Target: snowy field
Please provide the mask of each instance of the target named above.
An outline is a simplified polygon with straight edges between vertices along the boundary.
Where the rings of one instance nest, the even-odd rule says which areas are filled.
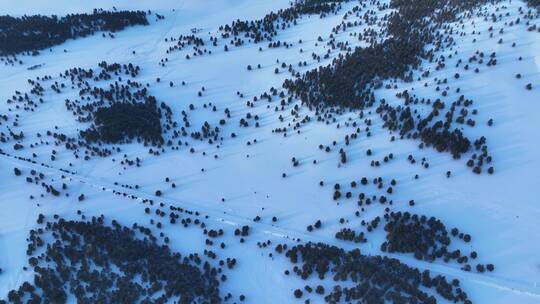
[[[244,294],[248,303],[302,303],[308,296],[296,300],[292,291],[307,284],[297,276],[282,274],[293,267],[283,255],[268,256],[277,243],[294,244],[296,239],[330,244],[347,249],[359,248],[365,254],[391,256],[410,266],[458,279],[473,303],[540,303],[540,211],[537,192],[540,181],[540,40],[538,31],[528,31],[524,22],[498,32],[505,22],[517,19],[519,8],[528,9],[522,1],[508,0],[485,9],[507,14],[497,24],[478,16],[465,22],[465,32],[480,31],[480,35],[454,36],[460,57],[447,58],[445,69],[436,70],[434,64],[424,61],[421,68],[432,72],[428,78],[376,90],[375,95],[392,103],[402,102],[394,96],[405,89],[425,98],[455,100],[462,94],[474,101],[476,126],[462,125],[463,133],[474,138],[486,136],[495,173],[476,175],[464,164],[472,152],[457,160],[430,147],[419,149],[419,141],[411,139],[393,140],[376,111],[365,110],[364,119],[355,111],[335,115],[336,122],[328,123],[312,120],[295,131],[291,110],[275,111],[280,99],[256,102],[253,107],[246,107],[246,102],[273,88],[280,90],[283,81],[291,75],[280,67],[283,62],[296,68],[299,60],[308,64],[297,69],[301,72],[329,64],[340,52],[332,49],[328,59],[314,60],[311,53],[326,54],[328,35],[358,1],[346,2],[338,12],[320,19],[318,15],[301,16],[297,25],[278,32],[276,39],[292,43],[290,47],[268,48],[266,43],[250,43],[224,51],[225,38],[208,54],[186,58],[192,48],[166,53],[173,44],[169,39],[195,30],[205,41],[219,33],[219,26],[237,19],[257,20],[272,11],[287,7],[290,2],[257,0],[69,1],[2,0],[0,12],[18,17],[25,14],[62,15],[95,9],[150,10],[166,17],[161,21],[149,15],[149,26],[135,26],[116,33],[114,39],[104,38],[99,34],[66,42],[36,56],[18,56],[24,64],[0,65],[0,114],[19,115],[17,132],[24,132],[24,149],[14,150],[13,142],[0,144],[0,172],[0,300],[34,275],[27,267],[26,245],[29,230],[34,228],[39,214],[77,219],[77,209],[88,216],[102,215],[130,227],[136,221],[170,237],[170,248],[182,253],[199,252],[209,249],[199,228],[170,225],[165,218],[161,231],[150,224],[142,198],[207,214],[209,228],[225,230],[226,248],[211,247],[221,259],[234,256],[238,262],[219,288],[236,296]],[[139,65],[141,71],[135,80],[149,85],[148,92],[172,109],[173,119],[182,122],[182,110],[187,112],[194,131],[207,121],[212,127],[219,126],[224,139],[218,145],[186,137],[190,145],[177,150],[167,149],[157,157],[148,153],[149,148],[135,142],[123,145],[109,157],[75,158],[72,150],[47,144],[29,145],[42,140],[36,134],[55,130],[74,137],[90,124],[78,122],[63,101],[76,98],[79,92],[68,87],[58,94],[50,90],[51,83],[65,81],[57,75],[72,67],[95,68],[101,62]],[[371,204],[359,217],[354,214],[358,207],[354,199],[333,199],[334,183],[357,196],[360,190],[350,188],[350,181],[383,177],[386,189],[394,178],[392,210],[438,217],[448,228],[456,227],[472,236],[472,242],[453,242],[453,249],[478,252],[478,262],[495,264],[495,272],[463,272],[455,261],[417,261],[412,254],[382,253],[379,246],[385,238],[382,226],[367,235],[367,243],[357,244],[336,239],[334,235],[342,228],[363,229],[359,222],[383,215],[387,205]],[[31,114],[5,102],[18,91],[24,93],[32,89],[27,80],[47,75],[53,76],[44,87],[43,103]],[[13,174],[15,166],[26,176],[33,169],[45,174],[47,182],[68,185],[59,197],[44,193],[43,188]],[[481,65],[478,73],[455,66],[459,58],[465,60],[479,50],[497,54],[496,66]],[[345,146],[344,136],[353,132],[352,121],[362,122],[370,117],[370,136],[362,129],[359,138]],[[360,45],[349,33],[361,30],[363,25],[338,33],[336,39]],[[239,120],[249,114],[258,116],[260,126],[239,127]],[[435,90],[437,79],[451,78],[447,97]],[[250,236],[241,244],[233,231],[244,225],[250,225]],[[368,195],[382,194],[372,183],[360,189]],[[121,164],[125,154],[128,159],[141,158],[140,167]],[[222,127],[218,123],[227,107],[232,117]],[[299,116],[314,115],[306,106],[299,106]],[[339,148],[346,149],[347,163],[340,163]],[[262,250],[256,243],[269,240],[274,244]],[[309,294],[312,303],[324,302],[323,297]],[[320,219],[322,229],[305,230]],[[286,136],[273,130],[284,127],[290,129]],[[333,147],[329,153],[318,148],[320,144]],[[391,162],[381,162],[390,153],[394,154]],[[379,168],[371,165],[372,159],[381,161]],[[138,197],[134,199],[115,193],[122,192]],[[33,158],[35,164],[14,157]],[[299,159],[299,166],[292,166],[291,158]],[[333,282],[329,279],[322,283],[330,289]],[[424,157],[430,168],[424,168],[420,162]],[[0,131],[7,132],[7,123],[1,124]],[[413,155],[417,163],[411,164],[407,156]],[[540,27],[539,18],[529,21]],[[217,111],[203,105],[215,104]],[[422,73],[415,70],[414,80]],[[524,88],[532,82],[532,91]]]

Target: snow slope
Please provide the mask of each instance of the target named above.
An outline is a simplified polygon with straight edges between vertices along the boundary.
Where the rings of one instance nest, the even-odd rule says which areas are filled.
[[[98,35],[65,43],[35,57],[22,57],[24,65],[0,66],[0,101],[10,98],[16,90],[23,92],[30,90],[26,80],[45,75],[54,76],[71,67],[95,68],[100,61],[138,64],[142,71],[137,81],[152,84],[150,92],[171,107],[176,118],[193,103],[196,109],[188,114],[196,127],[207,121],[216,126],[225,108],[231,109],[232,120],[223,128],[223,137],[235,132],[238,136],[223,142],[219,149],[204,142],[194,142],[195,154],[187,149],[166,152],[158,157],[148,155],[147,148],[137,144],[122,146],[122,152],[107,158],[94,158],[88,162],[76,160],[70,151],[59,151],[56,161],[50,161],[51,145],[14,151],[11,146],[2,146],[3,150],[13,155],[28,157],[37,152],[37,162],[49,164],[51,169],[0,154],[0,269],[0,298],[32,276],[21,268],[26,265],[26,238],[39,213],[74,217],[77,210],[90,215],[104,214],[126,225],[146,221],[143,203],[112,194],[114,189],[145,198],[157,199],[209,215],[214,227],[230,227],[223,256],[238,258],[240,265],[229,273],[223,289],[236,294],[245,294],[249,303],[296,303],[291,291],[306,284],[296,277],[282,275],[289,266],[283,257],[268,258],[269,249],[260,250],[256,241],[271,240],[273,244],[289,239],[321,241],[351,249],[357,245],[334,239],[334,233],[343,227],[360,228],[360,222],[382,214],[385,206],[373,205],[359,218],[353,214],[357,208],[354,201],[332,201],[333,183],[345,185],[362,177],[396,178],[398,183],[392,196],[396,210],[408,210],[407,201],[415,199],[414,212],[438,217],[450,227],[457,227],[473,235],[473,241],[459,248],[478,251],[481,261],[495,264],[496,272],[481,274],[462,272],[457,264],[429,263],[416,260],[410,255],[391,255],[412,266],[459,278],[474,303],[540,303],[540,213],[536,192],[540,179],[540,136],[536,126],[540,110],[540,40],[537,32],[528,32],[524,24],[513,26],[489,39],[487,28],[493,24],[479,17],[466,31],[479,30],[481,35],[456,38],[462,59],[479,50],[496,51],[498,62],[495,67],[482,67],[480,73],[462,72],[462,77],[450,83],[452,93],[457,86],[469,98],[473,99],[478,110],[477,126],[463,131],[472,136],[486,135],[494,159],[496,174],[475,175],[461,161],[428,148],[419,150],[417,140],[392,141],[375,112],[367,115],[373,119],[372,135],[353,142],[346,148],[348,163],[340,165],[337,150],[327,154],[318,148],[319,144],[330,145],[335,140],[343,146],[343,137],[355,128],[344,126],[349,117],[357,119],[357,113],[342,114],[333,125],[313,121],[301,128],[300,134],[275,134],[271,130],[285,126],[292,117],[286,115],[284,124],[277,118],[289,112],[274,112],[276,103],[260,102],[249,112],[260,115],[260,127],[243,129],[234,124],[248,112],[246,101],[274,87],[279,88],[288,74],[284,72],[276,75],[273,70],[283,62],[294,64],[306,60],[308,70],[331,60],[314,61],[310,54],[327,52],[318,37],[327,38],[333,26],[340,24],[344,12],[357,2],[347,3],[339,14],[321,19],[317,16],[304,17],[298,25],[280,32],[278,39],[294,43],[292,47],[258,50],[259,45],[249,44],[225,52],[219,46],[213,54],[185,60],[185,51],[166,54],[169,44],[163,39],[189,33],[191,28],[199,28],[201,36],[206,37],[221,25],[237,19],[256,19],[268,12],[288,5],[287,1],[237,0],[185,1],[20,1],[5,0],[0,2],[0,12],[7,14],[61,14],[89,11],[94,8],[149,9],[165,16],[161,21],[152,20],[150,26],[129,28],[116,34],[116,39],[105,39]],[[59,96],[47,90],[46,103],[31,115],[21,116],[20,125],[29,142],[37,140],[36,133],[58,126],[63,133],[74,134],[82,128],[65,108],[63,100],[75,94],[68,91]],[[26,185],[25,179],[13,177],[13,167],[38,170],[59,183],[64,174],[69,184],[70,197],[28,199],[29,194],[39,197],[42,188]],[[380,89],[376,95],[393,101],[395,93],[406,88],[428,98],[441,97],[433,88],[436,78],[453,78],[455,58],[448,61],[448,68],[436,72],[427,62],[423,67],[431,69],[430,86],[424,88],[424,82],[398,83],[398,89]],[[171,239],[171,247],[181,252],[203,251],[205,247],[198,229],[165,225],[164,231]],[[368,235],[368,243],[360,247],[364,253],[379,254],[382,230]],[[242,245],[232,235],[232,229],[246,224],[252,227],[253,233]],[[501,3],[510,14],[505,20],[513,20],[524,3],[514,0]],[[123,154],[143,159],[141,168],[123,166],[118,163]],[[394,153],[394,160],[377,168],[369,166],[372,159],[380,160],[389,153]],[[429,170],[407,162],[410,153],[418,160],[424,157],[430,162]],[[324,228],[308,234],[305,227],[320,218]],[[141,186],[136,190],[125,190],[114,183]],[[210,101],[219,108],[216,113],[202,107]],[[178,186],[173,189],[164,182],[167,176]],[[247,72],[246,66],[260,64],[262,68]],[[9,105],[1,101],[0,113],[7,112]],[[300,160],[300,167],[291,166],[292,156]],[[36,70],[26,70],[30,65],[46,63]],[[81,192],[88,198],[83,203],[76,200]],[[257,214],[263,219],[258,224],[251,221]],[[164,191],[161,199],[154,196],[157,189]],[[524,90],[527,83],[533,83],[533,91]],[[168,60],[164,67],[157,65],[166,56]],[[301,108],[301,117],[309,113],[309,109]],[[456,98],[461,94],[451,93],[446,99]],[[372,187],[365,192],[376,194],[378,190]],[[366,149],[373,149],[373,156],[366,156]],[[494,121],[493,128],[486,125],[491,117]],[[69,167],[72,175],[59,171]],[[319,303],[324,299],[313,297],[312,302]],[[203,97],[196,96],[204,85]],[[340,217],[348,222],[344,225],[339,223]],[[505,43],[497,44],[500,35]],[[451,179],[444,174],[452,170]]]

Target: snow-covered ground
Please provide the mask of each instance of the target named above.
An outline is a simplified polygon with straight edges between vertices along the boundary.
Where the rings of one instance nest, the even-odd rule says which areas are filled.
[[[181,120],[181,111],[186,110],[195,128],[207,121],[215,127],[227,107],[233,116],[222,129],[223,142],[218,148],[203,141],[190,141],[196,152],[191,154],[188,148],[166,152],[157,157],[148,154],[148,148],[135,143],[121,146],[121,151],[106,158],[93,158],[89,161],[76,160],[70,150],[59,150],[55,161],[49,160],[53,146],[46,145],[14,151],[11,144],[1,145],[1,149],[13,155],[29,157],[36,153],[36,165],[0,154],[0,287],[0,299],[33,275],[22,268],[26,265],[26,239],[40,213],[74,218],[78,209],[89,215],[103,214],[128,226],[135,222],[149,225],[141,202],[113,194],[113,189],[197,211],[210,216],[210,226],[226,229],[226,249],[217,251],[223,257],[236,257],[239,266],[230,272],[222,288],[234,294],[245,294],[248,303],[296,303],[291,291],[306,284],[295,276],[284,276],[283,271],[291,267],[283,256],[268,257],[269,249],[258,249],[257,241],[271,240],[273,244],[295,238],[305,241],[320,241],[350,249],[359,246],[366,254],[380,254],[379,245],[384,237],[382,229],[368,235],[368,244],[356,245],[335,239],[334,234],[343,227],[360,229],[360,221],[382,215],[385,205],[373,204],[359,217],[353,216],[357,208],[354,200],[333,200],[333,185],[338,182],[348,190],[350,182],[364,177],[398,181],[391,196],[395,210],[406,210],[439,218],[449,227],[457,227],[473,236],[472,242],[455,246],[465,251],[476,250],[482,263],[494,263],[495,272],[479,274],[461,271],[457,263],[416,261],[411,255],[390,254],[411,266],[460,279],[464,289],[474,303],[540,303],[540,210],[536,192],[540,183],[540,133],[537,128],[540,112],[540,41],[538,31],[528,31],[525,24],[515,25],[497,33],[503,22],[494,23],[478,18],[465,24],[466,32],[480,31],[480,35],[456,37],[460,57],[448,59],[446,68],[438,71],[426,62],[423,67],[432,71],[430,78],[410,83],[398,83],[398,89],[377,89],[376,96],[397,102],[394,94],[406,88],[423,97],[453,101],[462,94],[473,100],[478,113],[475,128],[464,127],[464,133],[475,138],[484,135],[494,159],[495,174],[475,175],[465,164],[465,158],[458,160],[429,148],[419,149],[415,140],[390,141],[390,135],[376,113],[367,114],[373,121],[370,138],[363,134],[346,147],[343,138],[357,128],[344,126],[349,118],[360,120],[355,112],[337,116],[334,124],[313,121],[286,136],[271,131],[291,123],[290,111],[274,112],[279,101],[261,101],[249,110],[245,103],[273,87],[279,88],[289,73],[273,71],[284,62],[297,66],[298,61],[308,61],[303,71],[327,64],[337,53],[319,63],[311,58],[312,53],[325,54],[325,43],[317,42],[319,35],[326,41],[333,27],[340,23],[345,12],[358,3],[346,3],[338,14],[321,19],[316,15],[303,17],[297,25],[279,32],[277,39],[293,43],[292,47],[267,49],[265,44],[249,44],[224,52],[221,43],[212,54],[185,59],[186,50],[165,54],[171,43],[164,40],[199,29],[201,38],[216,34],[219,26],[237,19],[258,19],[272,10],[287,7],[288,1],[237,0],[127,1],[56,1],[5,0],[0,2],[1,14],[62,14],[90,11],[94,8],[149,9],[166,17],[163,21],[152,20],[150,26],[126,28],[111,39],[97,35],[64,43],[33,57],[22,56],[23,65],[0,66],[0,113],[15,114],[5,102],[16,91],[27,92],[30,88],[26,80],[50,74],[58,82],[58,74],[72,67],[95,68],[100,61],[137,64],[142,68],[138,82],[151,84],[150,93],[171,107],[175,118]],[[29,143],[37,141],[36,133],[57,128],[64,133],[74,135],[83,128],[65,107],[64,100],[78,95],[68,90],[58,95],[45,86],[44,104],[31,114],[20,111],[19,126]],[[43,188],[26,184],[24,178],[12,175],[14,166],[26,171],[37,169],[59,184],[64,176],[70,197],[39,196]],[[180,252],[202,252],[206,247],[199,229],[165,225],[162,231],[171,238],[171,247]],[[470,57],[477,50],[497,53],[497,66],[481,66],[479,74],[454,67],[457,59]],[[507,15],[503,20],[514,21],[523,2],[514,0],[497,5]],[[260,115],[260,127],[238,128],[238,121],[249,112]],[[232,234],[235,227],[249,224],[252,232],[243,245]],[[447,98],[434,90],[436,78],[452,80]],[[142,158],[142,167],[123,167],[119,162],[125,153],[129,159]],[[406,160],[411,153],[419,161],[424,158],[431,164],[427,170]],[[370,167],[371,160],[379,160],[392,152],[395,159],[378,167]],[[323,228],[308,234],[305,228],[320,218]],[[345,147],[348,159],[347,164],[339,164],[339,147]],[[331,145],[335,139],[337,143],[330,154],[318,149],[319,144]],[[364,192],[375,195],[380,192],[371,184]],[[217,113],[202,105],[209,102],[217,106]],[[114,183],[140,186],[127,190]],[[263,68],[247,71],[246,66],[258,64]],[[300,108],[300,116],[310,115],[309,109]],[[489,38],[489,26],[495,26],[494,38]],[[300,161],[298,168],[291,165],[292,156]],[[176,189],[164,182],[166,177],[176,184]],[[154,197],[155,190],[164,192],[161,198]],[[82,192],[86,198],[82,203],[76,199]],[[257,224],[251,220],[258,214],[262,219]],[[408,206],[409,199],[417,203],[412,210]],[[45,63],[42,67],[32,70],[27,67]],[[533,83],[533,90],[525,90],[526,83]],[[323,302],[322,298],[312,297],[312,303]],[[163,67],[158,64],[165,57],[169,59]],[[461,77],[453,81],[453,75],[459,70]],[[492,127],[486,126],[490,117],[495,121]],[[373,156],[366,156],[366,149],[373,149]],[[66,174],[58,169],[68,169],[75,174]],[[196,95],[205,86],[202,98]],[[338,34],[348,40],[348,32]],[[189,104],[195,105],[195,110],[188,111]],[[232,131],[239,136],[230,139]],[[452,178],[445,177],[450,169]]]

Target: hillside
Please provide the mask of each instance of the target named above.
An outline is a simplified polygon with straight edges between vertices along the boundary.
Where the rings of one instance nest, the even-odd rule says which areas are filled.
[[[0,3],[0,12],[20,21],[19,29],[28,26],[35,37],[37,22],[25,24],[23,15],[58,16],[87,13],[88,25],[76,28],[81,32],[44,45],[33,41],[23,51],[0,56],[0,303],[84,302],[125,303],[413,303],[540,303],[540,211],[535,191],[540,182],[540,134],[536,128],[540,111],[540,13],[534,1],[505,0],[497,1],[416,1],[408,0],[352,1],[300,0],[296,2],[231,0],[194,1],[51,1],[7,0]],[[138,21],[111,28],[94,12],[137,12]]]

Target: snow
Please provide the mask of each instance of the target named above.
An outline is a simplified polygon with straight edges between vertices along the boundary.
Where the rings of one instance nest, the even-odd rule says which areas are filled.
[[[152,84],[149,92],[171,107],[176,119],[192,102],[197,109],[188,113],[194,127],[207,121],[216,126],[225,108],[229,108],[233,118],[222,128],[224,138],[236,131],[238,138],[226,140],[220,149],[203,142],[195,143],[196,154],[189,153],[188,148],[165,153],[158,157],[148,155],[147,148],[137,144],[122,145],[122,152],[107,158],[93,158],[90,162],[76,161],[70,151],[60,151],[56,162],[49,161],[51,145],[14,152],[10,146],[2,146],[3,151],[26,157],[39,150],[38,161],[54,167],[49,169],[0,155],[0,269],[0,298],[32,276],[21,268],[26,265],[26,238],[39,213],[76,217],[76,209],[88,215],[103,214],[126,225],[139,221],[147,225],[143,204],[113,194],[100,188],[116,189],[151,199],[157,189],[164,191],[161,200],[209,215],[215,227],[227,227],[225,256],[238,258],[239,266],[226,275],[230,278],[221,288],[236,294],[245,294],[250,303],[296,303],[291,291],[306,284],[296,277],[283,275],[283,270],[291,268],[283,257],[268,258],[269,250],[259,250],[255,242],[270,239],[274,245],[289,238],[327,242],[351,249],[354,245],[334,239],[334,233],[343,227],[360,228],[360,220],[383,214],[384,205],[370,206],[360,219],[350,215],[357,209],[353,200],[332,201],[333,183],[340,183],[348,189],[350,181],[364,177],[398,178],[392,197],[397,209],[406,210],[409,199],[416,201],[415,213],[436,216],[450,227],[458,227],[474,237],[470,244],[460,244],[460,248],[478,251],[481,262],[495,264],[496,272],[480,274],[462,272],[457,264],[428,263],[415,260],[409,255],[391,255],[410,265],[458,278],[474,303],[540,303],[540,227],[537,188],[540,182],[540,134],[537,127],[540,104],[540,42],[537,32],[528,32],[523,24],[504,29],[504,44],[497,44],[499,34],[490,39],[486,32],[491,23],[478,18],[475,27],[482,32],[472,44],[472,36],[458,37],[459,58],[467,58],[477,50],[497,52],[497,66],[481,68],[480,73],[459,71],[463,77],[450,83],[451,93],[459,86],[467,98],[473,99],[478,110],[477,126],[465,129],[465,133],[474,137],[485,135],[495,162],[495,175],[475,175],[465,165],[465,159],[458,160],[429,148],[420,150],[416,140],[399,140],[393,142],[376,114],[368,115],[373,121],[373,137],[363,136],[346,148],[348,163],[339,166],[338,145],[328,154],[318,148],[319,144],[330,145],[353,130],[344,126],[348,117],[358,117],[355,113],[336,117],[341,127],[313,121],[301,128],[301,134],[274,134],[271,130],[285,125],[277,117],[290,112],[273,112],[278,102],[259,102],[250,112],[261,117],[259,128],[239,129],[236,122],[247,113],[245,102],[273,87],[278,88],[289,75],[283,71],[276,75],[274,71],[283,61],[294,66],[300,61],[308,61],[307,70],[330,61],[318,63],[311,58],[311,52],[323,53],[322,43],[315,47],[319,35],[326,39],[332,28],[340,22],[345,11],[357,3],[349,3],[336,15],[321,19],[317,16],[304,17],[298,26],[280,32],[277,39],[294,43],[292,47],[258,50],[259,45],[249,44],[224,52],[221,44],[212,54],[185,59],[186,51],[164,54],[170,44],[163,39],[189,33],[191,28],[201,28],[203,38],[216,31],[218,26],[237,19],[257,19],[267,12],[288,6],[288,1],[237,0],[131,1],[56,1],[5,0],[0,2],[0,10],[5,14],[63,14],[90,11],[94,8],[149,9],[165,16],[164,20],[151,20],[151,26],[127,28],[111,39],[97,35],[64,43],[35,57],[22,57],[24,65],[0,66],[0,100],[6,100],[17,90],[24,92],[30,90],[26,80],[50,74],[55,82],[58,74],[71,67],[95,68],[100,61],[138,64],[142,71],[137,81]],[[46,103],[34,113],[21,118],[21,128],[32,143],[36,134],[57,126],[65,133],[74,134],[82,128],[65,108],[63,100],[77,94],[68,92],[58,95],[47,90]],[[70,197],[28,199],[29,194],[39,195],[41,188],[26,185],[23,177],[15,178],[12,171],[15,166],[27,171],[36,168],[58,181],[63,173],[69,180]],[[181,252],[202,252],[205,248],[199,229],[165,225],[164,231],[171,239],[171,247]],[[433,86],[424,89],[422,82],[399,83],[399,89],[379,89],[377,96],[396,101],[395,93],[406,88],[421,96],[436,98]],[[368,235],[368,243],[360,248],[365,253],[378,254],[382,231]],[[253,232],[241,245],[229,227],[249,224]],[[443,71],[433,71],[431,79],[453,78],[456,58],[452,58]],[[143,159],[142,168],[124,168],[118,163],[124,153],[131,159],[138,156]],[[368,165],[372,159],[380,160],[389,153],[394,153],[394,160],[376,169]],[[407,163],[408,154],[429,160],[430,169]],[[504,20],[513,20],[521,1],[504,2],[512,16]],[[320,218],[324,228],[308,234],[305,227]],[[115,182],[140,186],[139,190],[128,190],[115,186]],[[216,114],[201,106],[209,101],[218,107]],[[73,176],[56,170],[67,167],[71,161]],[[166,176],[177,184],[175,190],[164,183]],[[291,167],[292,156],[300,160],[300,167]],[[26,70],[30,65],[46,63],[36,70]],[[246,70],[247,65],[255,66],[260,63],[263,69]],[[169,57],[165,67],[157,65],[163,57]],[[88,198],[83,203],[76,200],[81,192]],[[0,113],[7,112],[8,104],[1,102]],[[259,224],[251,221],[257,214],[263,218]],[[461,94],[450,93],[446,100],[453,100]],[[533,91],[524,90],[526,83],[533,83]],[[196,95],[203,85],[206,89],[201,98]],[[486,126],[489,118],[494,118],[494,127]],[[377,194],[372,184],[366,193]],[[366,156],[366,149],[373,149],[373,156]],[[349,221],[346,225],[339,224],[340,217]],[[445,173],[452,170],[452,177],[447,179]],[[524,76],[519,80],[514,77],[517,72]],[[303,107],[301,117],[310,113]],[[245,98],[237,97],[236,91],[243,93]],[[255,138],[257,144],[245,145]],[[311,298],[316,304],[323,299]]]

